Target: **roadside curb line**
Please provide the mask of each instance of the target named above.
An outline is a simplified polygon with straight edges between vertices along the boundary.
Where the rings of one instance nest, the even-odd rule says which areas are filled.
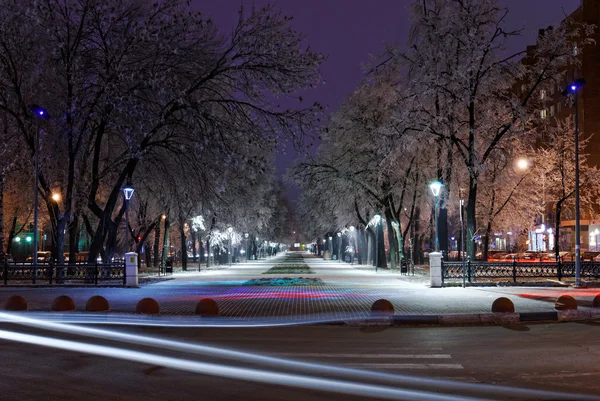
[[[572,310],[540,312],[508,313],[457,314],[429,315],[397,315],[386,317],[376,317],[364,319],[350,320],[344,320],[344,324],[348,326],[392,326],[425,325],[450,326],[459,325],[499,325],[530,322],[567,322],[596,320],[600,319],[600,309],[594,310]]]

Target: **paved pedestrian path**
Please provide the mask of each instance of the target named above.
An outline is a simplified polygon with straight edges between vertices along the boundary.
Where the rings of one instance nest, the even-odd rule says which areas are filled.
[[[364,318],[369,316],[372,303],[383,298],[391,301],[398,315],[425,315],[491,312],[491,303],[498,297],[505,296],[513,300],[517,312],[542,312],[554,310],[554,299],[563,294],[571,294],[579,301],[582,308],[590,307],[593,297],[600,293],[600,289],[490,287],[486,288],[428,288],[426,277],[415,278],[393,273],[376,273],[367,269],[357,268],[345,263],[325,261],[305,255],[305,261],[315,273],[301,276],[322,279],[321,285],[267,286],[247,285],[248,281],[254,279],[275,278],[263,273],[274,265],[286,262],[284,254],[272,259],[239,264],[226,269],[205,272],[177,274],[171,280],[135,288],[74,288],[60,287],[26,288],[0,287],[0,303],[11,294],[21,294],[27,301],[31,311],[48,311],[53,299],[60,295],[69,295],[74,299],[77,310],[84,311],[87,299],[94,295],[103,295],[109,302],[113,312],[134,313],[137,302],[142,298],[151,297],[158,301],[162,313],[176,315],[193,315],[196,303],[203,298],[212,298],[218,302],[222,316],[245,319],[262,318],[273,318],[283,320],[319,318],[340,319]],[[300,275],[285,274],[286,278]]]

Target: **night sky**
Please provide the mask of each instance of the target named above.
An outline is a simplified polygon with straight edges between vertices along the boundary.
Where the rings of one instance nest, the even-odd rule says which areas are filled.
[[[326,115],[335,111],[344,98],[352,92],[363,76],[362,64],[369,61],[371,54],[378,54],[382,52],[385,43],[396,43],[402,46],[406,41],[409,27],[407,6],[413,1],[405,0],[274,0],[270,1],[282,9],[285,14],[294,17],[293,27],[307,36],[307,43],[315,50],[329,56],[329,60],[322,66],[322,74],[326,84],[303,96],[307,102],[317,101],[327,107]],[[510,50],[520,50],[528,44],[533,44],[539,28],[555,24],[578,7],[581,0],[500,0],[511,10],[508,16],[509,28],[524,28],[524,34],[521,39],[510,44]],[[241,3],[249,10],[253,4],[260,7],[269,1],[263,0],[192,0],[193,7],[211,17],[222,31],[228,32],[237,20],[237,11]],[[294,163],[295,155],[281,152],[276,159],[278,177],[283,175],[286,169]],[[288,187],[288,195],[295,200],[298,195],[298,188]]]

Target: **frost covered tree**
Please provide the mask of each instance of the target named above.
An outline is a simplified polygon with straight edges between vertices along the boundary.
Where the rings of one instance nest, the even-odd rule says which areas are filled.
[[[403,257],[404,239],[413,221],[417,192],[423,187],[426,176],[423,172],[429,160],[419,152],[421,145],[406,127],[408,115],[398,110],[401,93],[398,89],[402,82],[402,75],[398,69],[389,65],[373,71],[355,91],[331,117],[323,135],[324,142],[315,157],[299,162],[291,175],[302,188],[313,193],[311,203],[309,194],[304,200],[313,204],[304,208],[331,209],[337,221],[328,220],[332,228],[338,230],[352,223],[364,228],[378,254],[379,267],[386,267],[383,228],[369,223],[375,214],[381,214],[387,230],[391,267],[395,267]],[[410,209],[410,216],[405,219],[405,210]],[[375,235],[374,227],[378,228],[380,236]],[[379,243],[375,245],[375,238],[379,238]],[[323,206],[316,206],[320,200]]]
[[[566,19],[559,26],[547,30],[538,38],[536,46],[514,54],[507,54],[505,50],[507,42],[522,32],[506,30],[507,9],[502,7],[494,0],[418,0],[411,6],[411,38],[408,51],[391,49],[391,57],[401,60],[408,68],[413,97],[408,98],[415,113],[415,129],[451,144],[468,174],[468,195],[466,207],[467,227],[467,238],[474,238],[476,227],[478,189],[489,165],[488,161],[500,147],[526,131],[528,121],[536,111],[534,104],[541,88],[546,84],[563,85],[564,69],[580,65],[580,61],[573,51],[575,45],[582,50],[593,27]],[[474,258],[474,242],[468,240],[467,251]]]
[[[223,168],[260,165],[261,160],[247,156],[244,148],[275,149],[281,135],[299,145],[312,128],[320,109],[317,104],[284,109],[276,105],[272,98],[293,96],[297,90],[312,87],[319,82],[319,67],[323,57],[304,45],[304,37],[290,27],[290,21],[271,5],[247,10],[240,8],[239,20],[230,34],[221,34],[209,18],[191,11],[185,1],[169,0],[152,3],[140,0],[53,0],[29,1],[3,0],[0,21],[2,28],[0,59],[0,109],[10,117],[33,153],[35,125],[28,105],[45,105],[51,118],[43,126],[50,140],[61,152],[60,161],[40,170],[40,195],[47,200],[56,189],[64,195],[61,205],[46,202],[50,215],[55,217],[54,228],[57,250],[63,246],[65,228],[81,211],[89,214],[94,231],[89,259],[93,261],[107,243],[117,240],[109,235],[122,217],[120,190],[124,184],[132,183],[138,169],[153,169],[162,159],[148,155],[160,155],[164,158],[199,157],[210,152]],[[218,188],[218,182],[206,182],[206,186]]]
[[[547,126],[538,128],[545,130],[543,145],[532,163],[539,166],[540,175],[543,181],[543,202],[551,205],[552,214],[554,215],[555,255],[558,259],[561,243],[561,235],[560,226],[565,214],[574,220],[575,169],[574,160],[575,141],[574,134],[574,123],[572,118],[563,119],[555,119]],[[599,169],[587,162],[589,154],[586,148],[592,137],[581,137],[579,143],[580,183],[580,201],[583,212],[591,215],[600,195],[600,186],[598,180]]]

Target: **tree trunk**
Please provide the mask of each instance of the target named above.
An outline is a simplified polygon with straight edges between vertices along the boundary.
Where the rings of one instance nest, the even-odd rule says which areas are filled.
[[[483,242],[482,259],[483,261],[487,261],[488,259],[489,244],[492,226],[491,225],[491,221],[488,221],[488,222],[485,233]]]
[[[161,261],[163,267],[166,263],[168,257],[169,249],[169,244],[170,226],[169,219],[168,215],[165,219],[165,226],[163,240],[163,247]]]
[[[159,255],[160,246],[161,232],[160,221],[156,226],[153,247],[153,264],[155,268],[159,266]]]
[[[55,243],[56,254],[55,258],[58,260],[58,264],[64,264],[64,247],[65,237],[66,223],[66,219],[63,217],[58,220],[58,223],[56,237],[56,245]]]
[[[365,229],[366,233],[367,256],[366,263],[374,266],[374,251],[373,253],[374,247],[374,234],[372,228],[368,227]]]
[[[4,253],[5,247],[5,241],[4,218],[4,177],[0,177],[0,254]]]
[[[12,220],[12,221],[9,233],[7,240],[6,249],[6,254],[10,255],[12,251],[12,246],[16,231],[17,220],[17,216],[14,216]]]
[[[447,202],[442,200],[441,204],[445,207],[439,207],[438,212],[438,235],[439,247],[440,253],[441,251],[445,259],[448,255],[448,215]]]
[[[467,222],[465,243],[467,255],[472,261],[475,260],[475,247],[476,219],[476,206],[477,184],[476,180],[470,177],[470,182],[468,199],[466,207],[466,218]]]
[[[558,262],[560,255],[560,227],[561,219],[562,205],[563,201],[561,200],[557,202],[556,209],[555,225],[554,229],[555,237],[554,243],[555,249],[555,257]]]
[[[183,271],[187,271],[187,238],[185,232],[185,220],[181,218],[180,217],[179,225],[180,229],[181,249],[182,254],[181,258],[182,268]]]
[[[151,258],[151,252],[149,246],[148,247],[149,242],[150,241],[146,240],[143,246],[144,246],[144,251],[146,268],[148,268],[150,267],[152,263]]]
[[[396,265],[396,259],[397,255],[395,234],[394,230],[392,226],[393,221],[392,220],[392,214],[388,207],[384,212],[386,218],[386,222],[388,235],[388,240],[390,247],[390,261],[391,269],[395,269]],[[384,256],[385,254],[385,246],[384,248]]]
[[[197,260],[197,250],[196,246],[197,242],[197,232],[193,229],[191,230],[192,250],[193,262],[195,263]]]
[[[383,224],[380,223],[376,225],[377,234],[376,237],[375,251],[377,256],[376,267],[381,268],[387,268],[387,264],[385,250],[384,235]]]
[[[206,241],[206,251],[207,255],[206,262],[206,267],[209,268],[210,266],[211,249],[210,248],[210,235],[208,235]]]
[[[77,259],[78,248],[79,226],[79,216],[75,215],[73,221],[69,226],[69,263],[75,263]]]
[[[107,237],[105,254],[103,260],[104,263],[111,263],[112,259],[116,252],[117,241],[118,231],[118,224],[116,224],[111,221],[108,227],[108,233]],[[88,262],[95,263],[95,260]]]
[[[415,260],[415,264],[423,264],[422,241],[420,231],[420,208],[418,205],[415,209],[415,213],[414,216],[416,216],[413,223],[413,236],[412,234],[413,242],[413,246],[414,256],[416,256]]]

